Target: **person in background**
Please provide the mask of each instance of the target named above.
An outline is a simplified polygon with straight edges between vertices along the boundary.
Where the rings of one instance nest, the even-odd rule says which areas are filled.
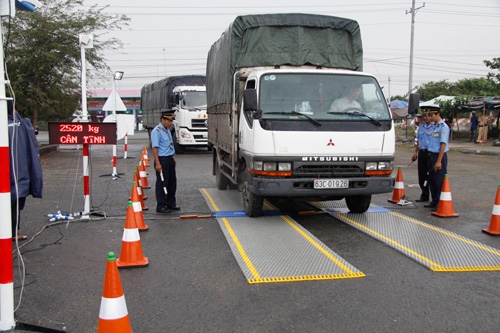
[[[428,151],[429,141],[432,129],[431,120],[429,109],[423,109],[422,114],[423,122],[419,125],[417,133],[415,151],[412,157],[412,162],[418,159],[418,174],[419,184],[421,191],[420,198],[415,200],[417,202],[429,202],[429,187],[428,183],[429,165],[429,158]]]
[[[43,184],[43,176],[39,153],[39,147],[34,128],[28,118],[22,118],[18,112],[14,111],[12,102],[8,100],[8,121],[9,143],[10,169],[11,214],[12,232],[12,240],[26,240],[27,236],[19,233],[20,225],[20,211],[24,209],[27,197],[31,195],[36,198],[42,198]]]
[[[478,118],[475,113],[476,112],[472,111],[470,119],[470,135],[469,142],[474,142],[476,138],[476,133],[478,126]]]
[[[151,141],[154,158],[154,164],[156,172],[156,176],[155,193],[157,202],[156,213],[169,213],[173,210],[180,210],[176,203],[176,190],[177,186],[176,171],[176,162],[174,158],[175,152],[174,144],[171,132],[171,128],[175,119],[174,110],[168,110],[162,112],[159,124],[151,131]],[[164,191],[165,187],[167,191],[166,195]]]
[[[486,112],[484,108],[483,111],[478,118],[478,127],[479,127],[477,139],[476,143],[479,143],[484,144],[487,142],[488,128],[489,117],[486,114]]]
[[[428,182],[432,200],[426,205],[424,207],[433,209],[431,210],[436,212],[439,201],[445,174],[447,174],[447,151],[449,150],[448,143],[450,130],[441,117],[440,109],[436,107],[430,110],[431,120],[433,123],[428,145],[429,162],[428,166],[429,170],[429,175]]]

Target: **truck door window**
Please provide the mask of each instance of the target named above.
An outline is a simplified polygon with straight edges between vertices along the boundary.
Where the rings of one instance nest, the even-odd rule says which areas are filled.
[[[244,112],[244,116],[251,129],[253,125],[253,118],[251,112]],[[252,79],[253,80],[248,80],[245,85],[245,89],[255,89],[256,85],[256,81]]]

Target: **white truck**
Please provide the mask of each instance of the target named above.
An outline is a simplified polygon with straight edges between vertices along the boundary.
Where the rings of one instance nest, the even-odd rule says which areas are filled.
[[[198,147],[203,146],[208,147],[207,136],[207,132],[206,95],[205,76],[197,75],[185,75],[168,77],[150,84],[144,85],[141,91],[141,105],[143,126],[149,133],[160,121],[161,112],[170,109],[175,109],[175,113],[174,130],[172,131],[176,154],[183,154],[187,146]]]
[[[395,131],[393,121],[382,91],[375,77],[362,72],[362,42],[358,23],[353,20],[329,16],[305,14],[268,14],[239,16],[212,46],[208,54],[207,65],[208,141],[213,147],[213,171],[218,189],[237,188],[241,191],[244,210],[249,217],[262,215],[263,202],[266,197],[277,197],[293,200],[316,201],[345,199],[350,212],[363,213],[369,208],[372,194],[392,192],[394,184]],[[352,89],[357,91],[355,98],[346,108],[338,107]]]

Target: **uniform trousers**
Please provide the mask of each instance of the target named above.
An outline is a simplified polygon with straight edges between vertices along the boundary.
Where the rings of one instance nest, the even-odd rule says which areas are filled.
[[[155,192],[157,203],[156,209],[159,210],[165,207],[171,207],[176,206],[176,193],[177,183],[175,165],[175,161],[173,156],[159,156],[159,160],[162,166],[162,171],[164,179],[163,183],[159,172],[156,172],[156,177]],[[164,187],[167,189],[167,193],[165,196]],[[156,167],[156,161],[155,163],[155,169]]]
[[[442,166],[441,170],[435,171],[434,166],[436,162],[438,157],[438,153],[429,153],[429,177],[428,182],[432,200],[431,199],[430,205],[437,206],[439,202],[443,183],[445,174],[447,174],[447,155],[445,152],[441,161],[441,166]]]
[[[426,149],[424,150],[420,149],[418,152],[418,174],[419,184],[421,191],[420,199],[426,201],[429,199],[429,186],[428,182],[429,168],[429,155]]]

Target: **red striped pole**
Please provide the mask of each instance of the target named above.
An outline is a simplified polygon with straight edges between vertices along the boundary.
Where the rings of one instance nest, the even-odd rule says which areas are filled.
[[[128,133],[125,134],[124,145],[124,159],[128,158],[127,157],[128,143],[127,144],[128,138]]]
[[[0,211],[2,212],[0,220],[0,331],[10,330],[15,327],[14,312],[13,266],[12,255],[12,239],[10,185],[10,171],[9,148],[8,123],[7,107],[5,97],[5,87],[3,83],[0,86],[0,96],[4,96],[0,102]],[[3,77],[3,68],[1,65],[0,76]],[[0,56],[3,58],[2,52],[0,47]]]
[[[83,210],[81,219],[89,219],[90,207],[90,183],[88,165],[89,148],[89,144],[83,144],[83,178],[84,184],[83,182],[84,200],[84,208]]]
[[[11,216],[10,171],[9,148],[8,121],[8,114],[5,87],[5,81],[0,84],[0,212],[2,212],[0,219],[0,331],[12,330],[15,326],[14,313],[13,263],[12,256],[12,235]],[[4,59],[3,48],[0,46],[0,61],[3,65]],[[4,78],[5,74],[4,70],[4,66],[0,66],[0,78]],[[0,32],[0,45],[3,45],[3,33]]]
[[[116,145],[117,144],[113,145],[113,167],[112,176],[114,177],[118,176],[117,169],[117,151]]]

